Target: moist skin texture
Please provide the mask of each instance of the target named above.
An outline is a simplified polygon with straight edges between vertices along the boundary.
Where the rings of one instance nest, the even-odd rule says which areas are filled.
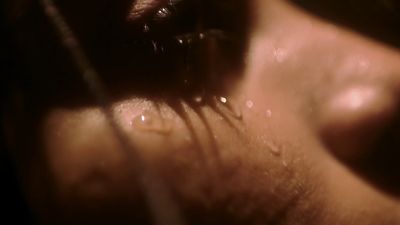
[[[397,195],[385,192],[380,186],[363,176],[363,171],[354,172],[351,163],[362,158],[370,150],[361,143],[366,136],[381,132],[382,124],[390,123],[396,112],[400,78],[399,54],[397,50],[310,15],[285,1],[271,0],[253,0],[252,5],[253,19],[245,68],[241,79],[236,81],[226,98],[242,112],[240,120],[222,106],[221,114],[208,105],[191,106],[178,100],[169,105],[163,102],[156,108],[155,99],[132,96],[113,102],[112,108],[118,123],[133,143],[135,153],[139,154],[165,184],[188,224],[316,224],[393,225],[400,224],[400,200]],[[146,223],[150,221],[138,180],[142,171],[132,171],[132,161],[120,151],[121,146],[98,106],[77,107],[55,107],[46,111],[36,128],[28,127],[26,133],[38,132],[38,140],[27,142],[25,151],[31,151],[31,156],[21,168],[28,198],[41,221],[51,224],[129,224],[133,222]],[[141,115],[153,118],[150,123],[143,125]],[[368,127],[372,133],[365,133],[364,127]]]

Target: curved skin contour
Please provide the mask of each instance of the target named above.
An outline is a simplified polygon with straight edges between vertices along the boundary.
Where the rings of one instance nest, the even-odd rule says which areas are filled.
[[[242,112],[240,120],[223,108],[221,114],[207,104],[193,107],[180,100],[175,107],[162,102],[156,108],[155,99],[132,96],[112,102],[112,109],[121,127],[135,146],[135,150],[164,182],[187,224],[307,224],[400,225],[400,200],[397,194],[387,192],[363,174],[362,170],[353,171],[353,162],[363,160],[363,154],[371,151],[364,140],[373,140],[394,117],[398,104],[400,85],[400,55],[398,51],[354,32],[311,15],[288,2],[277,0],[253,0],[252,4],[253,18],[244,72],[239,80],[235,80],[226,99]],[[137,179],[141,171],[132,171],[131,161],[119,150],[121,146],[99,107],[89,106],[77,108],[57,107],[47,111],[40,123],[40,149],[22,169],[29,199],[40,220],[49,224],[131,224],[138,221],[142,224],[150,220]]]

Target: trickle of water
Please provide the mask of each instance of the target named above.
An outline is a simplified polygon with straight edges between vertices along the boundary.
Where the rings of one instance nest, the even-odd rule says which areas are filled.
[[[238,119],[240,119],[242,118],[242,114],[240,109],[234,104],[232,104],[232,102],[228,100],[228,98],[221,96],[219,97],[217,97],[217,101],[221,103],[222,103],[222,105],[226,107],[232,116],[233,116]]]
[[[133,127],[142,131],[159,133],[160,134],[168,134],[170,133],[172,128],[171,123],[160,115],[155,114],[148,112],[146,112],[136,117],[132,120],[131,124]]]

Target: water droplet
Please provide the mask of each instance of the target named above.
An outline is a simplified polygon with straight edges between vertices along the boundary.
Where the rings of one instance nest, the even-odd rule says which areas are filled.
[[[155,16],[155,19],[158,20],[163,20],[168,18],[168,16],[169,18],[171,14],[171,10],[166,7],[162,7],[162,8],[158,10]]]
[[[219,100],[221,103],[226,104],[227,102],[227,98],[223,97],[220,97]]]
[[[276,146],[272,146],[270,149],[271,153],[272,153],[277,156],[279,156],[281,154],[281,150]]]
[[[203,95],[197,95],[193,97],[193,102],[199,104],[203,103],[204,101],[204,99]]]
[[[288,53],[286,49],[280,48],[278,48],[274,50],[274,56],[277,62],[280,63],[284,62],[287,58],[288,57]]]
[[[276,156],[280,156],[282,152],[281,148],[278,144],[273,141],[267,141],[264,143],[266,143],[271,153]]]
[[[272,118],[272,111],[271,110],[267,110],[266,112],[266,116],[270,118],[271,116]]]
[[[205,34],[204,33],[200,33],[199,35],[199,39],[202,40],[205,38]]]
[[[237,119],[241,119],[242,118],[242,114],[240,109],[234,104],[232,104],[232,102],[228,100],[228,98],[221,96],[219,97],[217,97],[217,101],[221,103],[227,109],[231,115]]]
[[[184,40],[181,38],[177,38],[177,40],[178,44],[183,45],[184,44]]]
[[[249,109],[253,108],[254,104],[254,102],[250,100],[248,100],[247,102],[246,100],[246,105]]]
[[[144,131],[149,132],[153,132],[161,134],[168,134],[171,130],[172,128],[171,123],[164,118],[160,115],[153,114],[148,112],[146,112],[136,117],[132,120],[131,125],[135,128]]]

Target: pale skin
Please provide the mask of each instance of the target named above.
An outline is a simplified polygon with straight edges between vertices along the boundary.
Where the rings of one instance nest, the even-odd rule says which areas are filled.
[[[352,171],[354,164],[364,159],[364,155],[373,150],[369,148],[395,116],[400,96],[400,54],[398,50],[346,28],[316,17],[286,1],[272,0],[254,0],[251,7],[253,19],[243,73],[238,80],[229,81],[230,89],[224,97],[235,105],[242,114],[240,120],[222,107],[223,115],[207,104],[194,108],[182,101],[183,117],[180,111],[162,102],[159,107],[155,107],[155,98],[125,95],[112,103],[112,109],[120,126],[134,146],[135,150],[164,182],[183,215],[183,220],[188,224],[305,224],[400,225],[400,200],[398,196],[381,188],[373,178],[366,177],[363,170]],[[38,126],[40,149],[26,167],[21,168],[28,198],[39,219],[47,224],[128,224],[142,220],[145,208],[137,179],[139,171],[132,171],[131,161],[120,150],[121,146],[99,106],[88,105],[79,107],[53,107],[45,112]],[[141,126],[142,115],[161,115],[164,119],[155,121],[155,127]]]

